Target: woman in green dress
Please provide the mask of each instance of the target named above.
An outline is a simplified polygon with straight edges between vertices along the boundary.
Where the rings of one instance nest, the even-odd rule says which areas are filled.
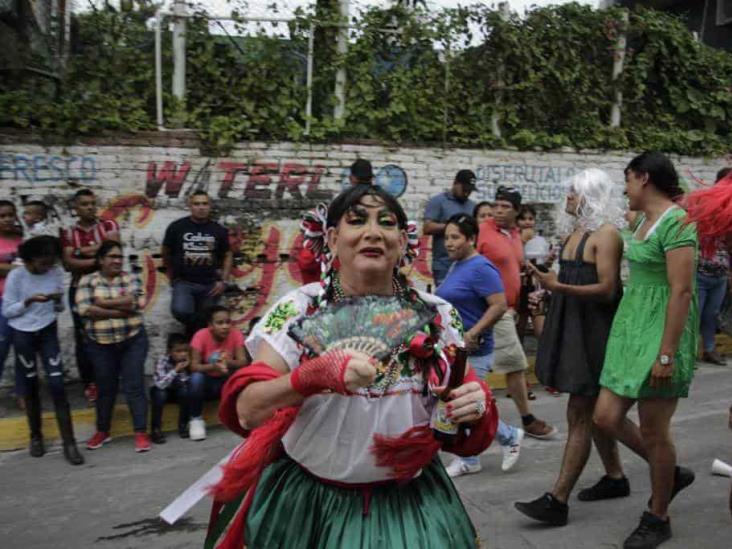
[[[630,266],[630,278],[612,326],[600,382],[602,388],[594,413],[595,424],[611,434],[617,433],[629,409],[637,401],[643,442],[647,450],[651,473],[652,499],[637,528],[625,541],[624,549],[652,548],[672,537],[667,509],[672,497],[695,479],[692,471],[676,466],[676,455],[669,425],[679,397],[687,397],[695,362],[698,311],[694,287],[695,262],[698,244],[695,226],[686,222],[686,212],[674,202],[682,195],[677,174],[670,160],[660,153],[646,152],[633,159],[625,169],[626,189],[630,209],[641,212],[626,251]]]

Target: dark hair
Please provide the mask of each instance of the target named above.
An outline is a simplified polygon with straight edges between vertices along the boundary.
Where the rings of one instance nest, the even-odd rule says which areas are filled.
[[[21,244],[18,249],[18,255],[24,262],[28,262],[36,258],[43,257],[48,257],[61,258],[61,247],[60,240],[55,237],[47,235],[41,235],[29,239]]]
[[[202,189],[197,189],[191,193],[189,198],[193,198],[195,196],[205,196],[210,199],[208,192]]]
[[[95,255],[95,258],[98,264],[113,248],[118,248],[122,249],[122,245],[119,241],[113,240],[104,240],[101,244]]]
[[[77,200],[81,197],[85,196],[96,197],[95,193],[90,189],[86,188],[85,188],[78,190],[73,196],[72,200],[75,202]]]
[[[221,312],[225,312],[230,315],[232,313],[228,307],[221,305],[213,305],[208,310],[207,318],[209,323],[212,322],[213,318],[216,314]]]
[[[463,236],[470,240],[471,240],[477,237],[479,230],[478,224],[474,217],[464,214],[455,214],[447,220],[446,225],[455,225]]]
[[[627,175],[630,170],[638,174],[647,174],[654,187],[671,199],[675,199],[684,193],[683,189],[680,187],[678,175],[671,160],[663,154],[658,152],[649,151],[641,154],[632,159],[623,172]]]
[[[38,200],[32,200],[27,202],[23,205],[26,207],[31,207],[29,206],[41,208],[40,209],[42,214],[44,218],[47,216],[48,212],[48,207],[45,202]]]
[[[13,208],[13,210],[17,212],[15,204],[11,201],[3,199],[0,199],[0,208],[5,207],[9,207]]]
[[[177,345],[188,345],[189,341],[187,337],[183,334],[179,333],[170,333],[167,338],[167,350],[170,351]]]
[[[717,172],[715,182],[717,182],[729,175],[732,171],[732,167],[726,167],[721,169]]]
[[[382,201],[387,208],[397,217],[398,225],[400,229],[406,230],[408,220],[404,210],[397,200],[389,193],[378,185],[355,185],[345,190],[335,197],[329,206],[327,214],[327,227],[335,227],[344,215],[360,203],[364,196],[371,196],[377,198]]]
[[[493,208],[493,203],[489,201],[482,201],[477,204],[474,208],[473,213],[473,217],[477,218],[479,212],[481,208],[482,208],[486,206]]]
[[[531,205],[525,204],[526,205],[522,205],[521,209],[519,210],[518,217],[519,219],[523,217],[525,213],[529,213],[535,218],[537,217],[537,213],[535,208]]]

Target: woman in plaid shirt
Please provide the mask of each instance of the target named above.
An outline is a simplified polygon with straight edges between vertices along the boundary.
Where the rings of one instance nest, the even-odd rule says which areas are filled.
[[[89,342],[87,353],[93,365],[98,388],[98,398],[96,402],[97,431],[87,443],[87,448],[91,450],[99,448],[111,440],[110,433],[112,413],[121,377],[128,405],[132,414],[135,433],[135,451],[142,452],[150,450],[151,446],[147,430],[147,401],[144,385],[144,365],[148,350],[148,341],[143,324],[144,292],[128,273],[122,271],[123,258],[122,247],[119,242],[108,240],[102,243],[96,255],[99,270],[82,278],[77,289],[76,300],[79,315],[83,318],[85,332]]]

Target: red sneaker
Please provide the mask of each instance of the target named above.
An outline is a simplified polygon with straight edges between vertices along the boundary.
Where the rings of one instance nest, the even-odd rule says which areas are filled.
[[[139,432],[135,434],[135,452],[146,452],[151,450],[151,441],[147,433]]]
[[[96,402],[98,395],[98,390],[96,384],[92,382],[87,385],[84,390],[84,395],[87,400],[89,404]]]
[[[94,450],[100,448],[105,444],[111,441],[110,433],[106,432],[102,432],[98,431],[87,441],[87,449]]]

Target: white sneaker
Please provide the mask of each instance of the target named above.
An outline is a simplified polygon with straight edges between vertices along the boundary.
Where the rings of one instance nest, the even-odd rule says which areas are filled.
[[[473,465],[466,463],[460,458],[456,458],[446,467],[446,471],[451,478],[454,478],[462,475],[476,473],[480,472],[483,469],[480,463]]]
[[[517,462],[519,458],[522,441],[525,433],[523,429],[519,428],[518,427],[514,443],[507,446],[500,446],[503,454],[502,466],[501,467],[503,472],[510,470]]]
[[[206,439],[206,427],[205,423],[203,419],[199,417],[200,418],[192,418],[189,423],[189,435],[190,439],[194,441],[198,441]]]

